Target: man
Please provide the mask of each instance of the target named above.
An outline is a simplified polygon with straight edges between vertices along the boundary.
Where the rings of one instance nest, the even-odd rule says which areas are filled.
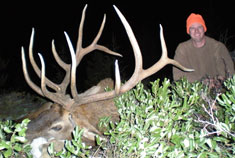
[[[201,15],[192,13],[187,19],[186,24],[187,32],[191,38],[184,42],[179,44],[176,50],[175,54],[174,59],[182,64],[183,66],[194,69],[194,72],[185,72],[173,66],[173,80],[177,80],[185,76],[190,82],[202,79],[202,78],[207,76],[214,77],[219,76],[224,78],[228,75],[234,74],[234,64],[230,55],[227,49],[224,44],[209,37],[204,34],[207,30],[204,20]]]

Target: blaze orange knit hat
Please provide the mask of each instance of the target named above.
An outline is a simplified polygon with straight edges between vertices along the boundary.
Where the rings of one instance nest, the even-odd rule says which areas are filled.
[[[194,23],[199,23],[203,26],[205,33],[207,30],[207,26],[206,28],[205,22],[201,15],[199,14],[191,13],[187,19],[186,24],[187,32],[189,35],[189,30],[190,26]]]

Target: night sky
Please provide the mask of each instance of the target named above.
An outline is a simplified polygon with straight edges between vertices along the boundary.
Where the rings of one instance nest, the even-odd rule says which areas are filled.
[[[66,31],[69,35],[75,47],[77,35],[77,30],[79,25],[83,6],[88,5],[84,28],[83,46],[88,45],[96,35],[103,18],[103,14],[106,13],[106,24],[99,43],[112,49],[116,47],[116,51],[124,55],[122,64],[131,72],[133,64],[131,64],[133,52],[123,27],[119,19],[114,10],[112,5],[115,4],[125,16],[132,27],[141,48],[144,62],[144,69],[150,66],[159,59],[161,51],[159,37],[159,24],[162,24],[170,58],[172,58],[178,43],[182,42],[190,38],[186,33],[185,20],[191,12],[200,13],[205,19],[208,30],[206,34],[219,40],[221,36],[227,33],[226,46],[232,51],[235,47],[235,29],[234,18],[235,14],[232,2],[208,0],[209,1],[202,0],[187,2],[182,1],[172,4],[173,1],[164,0],[164,2],[148,2],[143,0],[139,2],[133,1],[133,4],[126,0],[111,0],[107,1],[97,0],[97,2],[81,0],[74,3],[67,3],[57,2],[53,4],[31,2],[27,4],[8,4],[2,5],[0,10],[1,24],[1,31],[0,58],[4,61],[9,61],[8,66],[2,70],[0,68],[1,74],[8,74],[8,81],[5,85],[5,88],[14,86],[19,87],[23,85],[27,86],[24,79],[21,64],[21,46],[23,46],[27,52],[32,27],[35,27],[35,46],[34,48],[35,58],[38,58],[36,54],[38,52],[43,54],[47,66],[50,66],[51,60],[51,41],[55,38],[55,45],[59,50],[68,48],[67,47],[63,32]],[[171,78],[171,66],[168,66],[150,78],[154,79],[165,77]],[[30,65],[28,61],[29,70]]]

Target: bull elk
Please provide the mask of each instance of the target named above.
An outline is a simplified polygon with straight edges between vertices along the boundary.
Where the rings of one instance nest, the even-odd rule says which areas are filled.
[[[114,8],[124,26],[133,49],[135,61],[135,69],[130,79],[123,84],[120,83],[120,76],[117,62],[115,65],[116,69],[115,74],[115,86],[112,91],[105,91],[103,90],[105,86],[113,84],[112,80],[108,79],[103,80],[97,85],[80,94],[79,95],[76,86],[76,69],[85,55],[92,52],[94,50],[99,50],[112,55],[121,56],[121,54],[112,51],[106,47],[98,44],[97,43],[102,33],[105,24],[106,16],[104,15],[103,21],[95,38],[91,44],[85,48],[82,47],[83,28],[87,4],[83,10],[80,24],[78,32],[78,39],[75,51],[67,33],[65,34],[72,60],[72,64],[68,64],[62,61],[57,52],[53,40],[52,43],[52,52],[56,61],[66,72],[64,79],[60,84],[52,83],[45,75],[45,64],[42,55],[38,53],[41,63],[41,70],[37,65],[33,56],[34,28],[32,31],[29,47],[29,58],[33,68],[37,75],[41,80],[41,85],[39,86],[34,83],[30,78],[27,69],[24,49],[22,46],[22,63],[24,76],[29,86],[38,94],[51,100],[54,103],[47,103],[38,111],[30,116],[31,121],[28,127],[27,136],[30,141],[38,137],[42,137],[48,140],[53,139],[60,140],[71,139],[71,133],[76,125],[77,125],[84,129],[83,138],[86,143],[94,143],[95,138],[95,134],[102,135],[101,131],[97,127],[98,122],[100,117],[107,116],[112,116],[113,121],[117,121],[119,117],[118,113],[113,101],[113,98],[132,89],[137,83],[149,76],[157,72],[168,64],[172,64],[180,68],[185,71],[194,71],[184,67],[176,61],[168,58],[167,54],[167,50],[163,35],[163,30],[160,24],[160,35],[162,51],[162,55],[159,61],[149,68],[147,69],[143,69],[142,55],[137,41],[131,28],[127,21],[120,11],[114,5]],[[67,94],[67,91],[69,84],[71,93]]]

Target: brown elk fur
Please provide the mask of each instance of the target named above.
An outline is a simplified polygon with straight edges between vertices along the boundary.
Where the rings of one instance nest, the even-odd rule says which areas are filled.
[[[73,130],[75,125],[77,125],[81,128],[83,128],[92,133],[102,135],[100,131],[97,130],[98,128],[99,119],[106,116],[111,116],[111,121],[115,122],[119,120],[119,115],[116,107],[112,98],[108,100],[100,101],[93,103],[84,104],[80,106],[74,108],[72,112],[68,111],[58,104],[46,103],[40,108],[36,112],[32,113],[26,117],[30,119],[31,121],[28,126],[27,137],[30,141],[38,137],[43,137],[48,139],[53,138],[57,140],[63,140],[67,139],[70,140],[72,135],[70,134]],[[97,86],[101,87],[102,92],[106,87],[113,88],[113,83],[112,79],[103,79]],[[84,142],[89,145],[95,145],[94,140],[90,140],[84,137]]]

